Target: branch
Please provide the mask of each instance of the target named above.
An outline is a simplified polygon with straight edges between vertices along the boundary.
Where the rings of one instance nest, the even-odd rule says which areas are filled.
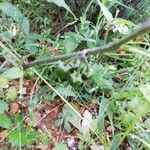
[[[80,58],[85,57],[85,56],[90,54],[95,55],[99,53],[102,53],[107,52],[111,50],[115,50],[119,48],[120,46],[137,37],[150,31],[150,17],[147,21],[142,24],[141,25],[138,29],[126,36],[120,39],[116,42],[111,43],[107,45],[101,47],[97,47],[88,49],[85,49],[81,51],[72,53],[71,54],[67,54],[59,56],[47,58],[39,60],[36,60],[29,63],[23,63],[23,65],[22,65],[24,69],[27,69],[36,65],[47,64],[45,63],[55,62],[60,60],[62,61],[72,58]]]

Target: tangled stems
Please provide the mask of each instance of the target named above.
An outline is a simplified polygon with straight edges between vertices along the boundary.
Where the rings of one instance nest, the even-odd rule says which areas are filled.
[[[69,54],[67,54],[59,56],[47,58],[42,59],[33,61],[29,63],[23,63],[22,67],[24,68],[22,69],[27,69],[34,66],[44,64],[55,62],[60,60],[62,61],[72,58],[77,58],[82,59],[86,57],[86,56],[90,54],[91,55],[95,55],[99,53],[104,53],[109,51],[118,49],[120,46],[137,37],[150,31],[150,17],[147,21],[142,24],[141,25],[138,29],[126,36],[120,39],[116,42],[113,42],[107,45],[100,47],[91,48],[82,50],[83,51],[76,52]]]

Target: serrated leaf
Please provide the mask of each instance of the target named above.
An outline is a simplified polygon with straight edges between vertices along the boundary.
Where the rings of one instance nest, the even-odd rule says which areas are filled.
[[[101,89],[112,89],[112,83],[113,85],[112,76],[109,75],[109,70],[106,69],[108,68],[103,67],[100,63],[99,65],[95,64],[93,67],[93,71],[94,71],[93,75],[91,77],[97,84]]]
[[[12,68],[7,69],[2,73],[2,77],[3,76],[6,78],[11,79],[15,79],[19,78],[23,76],[23,70],[22,70],[18,67],[14,67]]]
[[[25,35],[28,35],[29,33],[30,28],[29,24],[29,20],[25,17],[24,16],[17,7],[13,5],[10,3],[4,2],[6,3],[1,2],[3,3],[0,3],[0,10],[2,10],[2,12],[6,15],[10,17],[14,20],[19,23],[22,30]]]
[[[0,114],[3,113],[4,113],[4,111],[8,110],[8,104],[2,100],[0,100]]]
[[[12,125],[11,126],[11,122],[9,118],[4,114],[0,114],[0,127],[7,128],[5,129],[10,129]]]
[[[64,53],[70,53],[74,51],[77,47],[79,43],[78,39],[76,34],[72,32],[67,33],[65,34],[65,38],[62,43],[62,49]]]
[[[110,22],[114,20],[114,19],[112,15],[109,11],[107,7],[101,2],[99,1],[101,0],[97,0],[98,3],[101,8],[101,10],[103,13],[103,14],[109,23]]]

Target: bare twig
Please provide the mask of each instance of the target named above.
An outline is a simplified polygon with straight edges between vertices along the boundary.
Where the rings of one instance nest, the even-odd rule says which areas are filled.
[[[90,55],[95,55],[99,53],[102,53],[107,52],[111,50],[117,50],[120,46],[137,37],[150,31],[150,17],[147,21],[142,24],[141,25],[137,30],[124,37],[120,39],[116,42],[111,43],[107,45],[101,47],[97,47],[88,49],[85,49],[81,51],[72,53],[71,54],[67,54],[59,56],[47,58],[39,60],[36,60],[29,63],[23,63],[23,68],[26,69],[27,69],[36,65],[47,64],[45,63],[55,62],[61,60],[61,61],[66,60],[72,58],[81,58],[86,56],[87,55],[92,54]]]

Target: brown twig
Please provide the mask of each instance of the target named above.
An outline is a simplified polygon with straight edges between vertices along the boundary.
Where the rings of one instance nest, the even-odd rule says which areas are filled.
[[[97,47],[88,49],[85,49],[81,51],[72,53],[71,54],[67,54],[59,56],[47,58],[39,60],[36,60],[29,63],[23,63],[23,65],[22,65],[24,69],[27,69],[36,65],[38,65],[54,62],[61,60],[62,61],[72,58],[82,58],[86,56],[87,55],[92,54],[90,55],[95,55],[99,53],[103,53],[107,52],[111,50],[117,50],[120,46],[137,37],[150,31],[150,17],[147,21],[142,24],[141,25],[138,29],[126,36],[120,39],[116,42],[111,43],[107,45],[101,47]]]

